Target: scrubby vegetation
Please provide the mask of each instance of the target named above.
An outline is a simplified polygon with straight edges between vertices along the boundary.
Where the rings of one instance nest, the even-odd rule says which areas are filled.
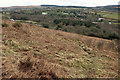
[[[1,23],[2,27],[6,27],[10,26],[6,23],[2,23],[2,25]]]
[[[50,6],[43,5],[41,6],[32,6],[8,7],[4,8],[0,11],[3,15],[2,16],[3,20],[2,27],[2,40],[0,43],[2,43],[1,49],[2,49],[2,77],[7,79],[10,78],[12,79],[17,78],[19,79],[24,78],[38,79],[47,80],[57,80],[67,79],[92,78],[116,78],[119,76],[118,73],[118,46],[117,42],[120,38],[118,31],[119,27],[118,26],[119,19],[117,18],[118,16],[116,9],[117,7],[90,7],[65,6]]]
[[[14,21],[4,20],[6,21],[2,20],[5,22],[10,26],[12,26],[12,27],[3,28],[2,53],[2,77],[5,78],[35,78],[42,79],[47,80],[45,79],[57,80],[65,78],[116,78],[118,75],[117,71],[118,67],[118,61],[117,44],[112,40],[108,40],[99,38],[84,36],[82,35],[53,30],[45,29],[47,28],[38,27],[34,25],[22,23],[21,22],[22,26],[21,28],[14,28],[12,25],[15,24]],[[57,24],[58,30],[61,30],[63,27],[65,31],[66,30],[65,25],[59,24],[58,25]],[[93,29],[96,27],[92,27],[89,29],[94,28],[91,30],[95,32],[97,31]],[[109,35],[116,35],[113,33]]]
[[[49,28],[49,25],[47,24],[43,24],[41,25],[45,28]]]
[[[4,18],[9,19],[14,19],[12,20],[28,23],[33,24],[46,28],[54,29],[58,30],[62,30],[63,31],[75,33],[84,35],[96,37],[107,39],[119,39],[120,37],[118,33],[118,25],[119,19],[117,19],[118,14],[117,14],[115,9],[112,11],[111,11],[105,7],[105,11],[103,8],[87,8],[83,7],[81,8],[77,7],[73,8],[67,7],[69,8],[63,7],[64,8],[59,7],[55,7],[55,8],[49,6],[49,8],[45,7],[47,8],[21,8],[13,9],[9,11],[3,9],[2,14],[3,12],[3,20]],[[20,26],[16,24],[15,26]]]
[[[3,15],[3,20],[4,18],[9,19],[13,19],[13,20],[27,23],[39,25],[45,28],[56,29],[56,30],[60,30],[68,32],[76,33],[89,36],[97,37],[107,39],[119,39],[120,37],[118,34],[118,29],[117,25],[119,21],[120,20],[116,18],[117,14],[115,10],[111,11],[105,7],[105,10],[98,7],[99,8],[87,8],[81,7],[83,8],[76,7],[75,9],[73,8],[68,7],[68,10],[66,7],[64,8],[59,7],[53,8],[49,6],[49,8],[29,8],[23,9],[25,8],[12,9],[11,11],[7,11],[6,9],[2,11]],[[105,15],[108,14],[110,15]]]
[[[23,25],[19,22],[16,22],[15,24],[14,22],[12,26],[15,27],[21,27]]]

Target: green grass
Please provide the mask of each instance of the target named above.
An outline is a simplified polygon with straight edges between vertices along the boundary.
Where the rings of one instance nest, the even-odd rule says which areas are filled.
[[[102,15],[102,16],[107,18],[118,19],[118,13],[108,12],[99,12],[101,13],[96,13],[101,15]]]
[[[118,23],[112,23],[115,24],[120,24]]]
[[[112,14],[108,14],[103,17],[105,17],[109,18],[118,19],[118,13],[110,13]]]
[[[80,67],[80,66],[86,70],[87,70],[87,64],[86,66],[83,62],[79,61],[75,61],[77,62],[74,62],[73,66],[74,64],[74,67]]]
[[[27,23],[37,24],[39,22],[29,21],[24,21]]]
[[[10,15],[6,15],[2,14],[2,17],[10,18]]]
[[[32,13],[32,11],[27,11],[24,13]]]

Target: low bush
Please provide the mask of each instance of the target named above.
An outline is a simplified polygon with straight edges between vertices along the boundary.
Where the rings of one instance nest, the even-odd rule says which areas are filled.
[[[102,28],[98,25],[97,24],[96,28],[100,29]]]
[[[58,30],[62,28],[62,25],[57,25],[56,30]]]
[[[110,39],[119,39],[119,36],[115,33],[110,33],[109,36]]]
[[[43,24],[41,25],[45,28],[49,28],[49,25],[47,24]]]
[[[13,23],[13,27],[21,27],[23,25],[19,22],[15,22],[17,23]]]
[[[1,23],[2,27],[6,27],[10,26],[6,23],[2,23],[2,25]]]
[[[65,28],[65,29],[62,30],[66,32],[67,32],[69,31]]]
[[[89,28],[89,27],[94,26],[95,26],[97,25],[91,22],[84,22],[84,25]]]

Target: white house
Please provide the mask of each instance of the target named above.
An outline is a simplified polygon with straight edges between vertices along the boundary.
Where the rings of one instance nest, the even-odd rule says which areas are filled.
[[[15,21],[14,19],[10,19],[8,20]]]
[[[112,24],[112,22],[109,22],[109,24]]]
[[[43,15],[47,15],[47,13],[46,12],[42,12]]]
[[[104,18],[98,18],[99,21],[104,20]]]

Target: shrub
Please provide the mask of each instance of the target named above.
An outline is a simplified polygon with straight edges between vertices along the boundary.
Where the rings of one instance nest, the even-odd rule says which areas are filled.
[[[58,25],[56,28],[56,30],[60,30],[58,29],[62,28],[62,25]]]
[[[109,36],[110,39],[119,39],[119,36],[115,33],[110,33]]]
[[[82,16],[78,15],[77,17],[82,18],[87,18],[87,16]]]
[[[89,28],[89,27],[97,25],[91,22],[85,22],[85,26]]]
[[[59,24],[60,22],[60,20],[56,20],[58,19],[54,20],[55,25],[56,24]]]
[[[6,23],[2,23],[2,25],[1,23],[2,27],[6,27],[10,26]]]
[[[13,23],[13,27],[21,27],[23,25],[19,22],[15,22],[17,23]]]
[[[30,57],[26,57],[24,58],[20,61],[18,67],[19,65],[19,70],[26,71],[31,69],[33,64],[33,62],[31,62],[31,58]]]
[[[103,33],[106,33],[106,30],[103,30]]]
[[[49,25],[47,24],[42,24],[44,28],[49,28]]]
[[[26,17],[22,17],[19,19],[24,20],[28,20],[28,18]]]
[[[91,27],[91,32],[96,33],[98,33],[99,30],[97,28],[93,27]]]
[[[100,29],[102,28],[98,25],[97,24],[96,28]]]
[[[66,25],[67,27],[69,24],[69,22],[67,22]]]
[[[88,36],[96,37],[100,37],[98,35],[92,32],[91,32],[87,34],[89,35]]]
[[[75,22],[74,24],[73,22],[72,26],[76,26]]]
[[[66,32],[67,32],[69,31],[65,28],[65,29],[62,30]]]

